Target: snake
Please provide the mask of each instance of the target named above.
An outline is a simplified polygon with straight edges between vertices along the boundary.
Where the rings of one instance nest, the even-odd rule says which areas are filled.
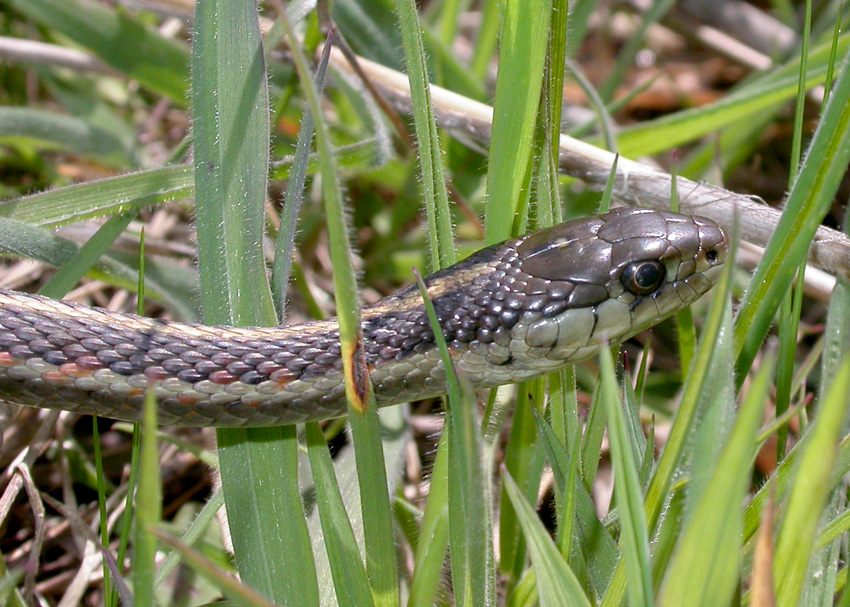
[[[156,320],[5,289],[0,291],[0,400],[13,404],[71,411],[130,421],[140,420],[146,393],[152,390],[158,402],[158,423],[167,426],[241,427],[291,424],[345,416],[347,410],[338,323],[335,319],[283,326],[238,328]],[[696,301],[717,282],[727,254],[728,236],[720,226],[708,219],[652,209],[618,208],[595,217],[580,218],[484,248],[459,263],[424,278],[455,368],[476,390],[540,378],[595,355],[601,348],[624,341]],[[447,393],[446,373],[419,287],[414,284],[361,309],[362,349],[378,407],[435,397]]]

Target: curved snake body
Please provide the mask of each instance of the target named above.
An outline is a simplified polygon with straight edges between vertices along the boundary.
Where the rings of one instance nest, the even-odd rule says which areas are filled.
[[[216,327],[154,320],[0,289],[0,399],[17,404],[70,410],[126,420],[138,420],[146,388],[152,387],[158,399],[160,424],[196,426],[253,426],[295,423],[345,415],[346,405],[342,377],[338,326],[334,320],[271,328]],[[492,246],[445,270],[425,278],[456,367],[479,389],[540,377],[595,354],[602,344],[621,342],[695,301],[713,285],[725,260],[727,235],[711,220],[646,209],[618,209],[597,217],[573,221]],[[446,377],[418,289],[414,284],[363,309],[362,322],[365,355],[379,406],[444,394]]]

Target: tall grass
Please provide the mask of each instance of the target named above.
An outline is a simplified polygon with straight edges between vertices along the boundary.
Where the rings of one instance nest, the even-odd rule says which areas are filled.
[[[338,309],[350,405],[348,433],[340,425],[218,431],[220,487],[197,516],[161,521],[152,430],[145,429],[134,546],[128,568],[108,567],[119,595],[144,604],[183,602],[166,573],[181,563],[198,575],[191,589],[206,600],[221,593],[238,604],[331,605],[849,605],[845,474],[850,471],[849,267],[839,267],[826,314],[808,299],[795,309],[806,336],[786,335],[779,354],[773,344],[777,308],[790,288],[818,227],[834,203],[850,157],[850,37],[816,22],[805,62],[796,51],[716,101],[631,125],[619,134],[616,146],[626,158],[690,146],[682,174],[708,180],[714,168],[731,172],[771,130],[781,127],[796,93],[827,82],[830,100],[816,105],[817,127],[804,135],[806,149],[772,239],[752,275],[731,263],[710,297],[693,308],[697,336],[682,369],[675,367],[675,346],[645,343],[636,372],[616,351],[548,378],[478,396],[479,405],[458,376],[443,417],[428,415],[443,431],[439,441],[416,430],[405,405],[376,412],[370,384],[357,384],[360,294],[415,281],[411,267],[438,269],[478,247],[597,208],[600,197],[557,175],[565,58],[576,59],[595,3],[526,1],[486,2],[477,16],[477,35],[463,31],[465,2],[428,3],[420,14],[413,0],[341,1],[303,12],[301,3],[268,4],[275,23],[262,22],[253,3],[199,0],[190,36],[167,38],[157,16],[84,0],[3,0],[5,33],[82,49],[100,63],[91,73],[45,63],[29,69],[42,88],[28,100],[22,66],[1,68],[10,90],[0,94],[1,165],[16,162],[52,190],[33,194],[22,180],[2,184],[9,201],[0,206],[0,252],[60,267],[49,293],[60,297],[83,275],[133,290],[139,277],[132,254],[106,250],[139,212],[194,203],[198,272],[171,256],[147,259],[146,294],[178,317],[222,324],[274,324],[289,293],[295,311]],[[389,134],[375,102],[357,80],[334,68],[321,96],[326,54],[317,69],[308,60],[321,42],[351,45],[357,54],[409,74],[412,138]],[[191,111],[191,134],[162,144],[181,153],[193,142],[191,166],[179,154],[165,164],[134,136],[136,116],[151,114],[156,104]],[[491,101],[495,111],[490,132],[458,134],[458,125],[437,125],[427,82]],[[593,98],[617,104],[615,91],[626,89],[636,41],[627,46]],[[83,247],[49,230],[94,218],[111,218]],[[124,173],[68,185],[56,167],[71,161]],[[21,605],[34,587],[14,571],[0,580],[0,596]],[[225,505],[234,559],[215,541],[214,514]],[[285,212],[282,226],[273,204],[291,171],[286,201],[303,200],[303,212]],[[292,285],[269,284],[267,275],[288,276],[292,238],[301,249],[292,266]],[[780,386],[791,412],[774,419],[772,386]],[[635,31],[645,35],[669,7],[660,2]],[[452,44],[462,35],[479,44],[469,56],[456,53]],[[277,250],[287,261],[269,259],[268,232],[282,233]],[[781,457],[773,466],[760,463],[766,450]],[[153,570],[156,545],[169,556]],[[468,142],[489,140],[487,155]],[[83,596],[69,585],[66,601]],[[668,323],[656,335],[675,334]]]

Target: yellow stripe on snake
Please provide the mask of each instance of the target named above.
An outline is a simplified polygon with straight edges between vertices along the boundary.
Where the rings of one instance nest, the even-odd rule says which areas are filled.
[[[67,410],[125,420],[139,420],[145,390],[152,388],[159,402],[160,424],[193,426],[252,426],[286,424],[342,416],[346,409],[337,321],[333,320],[270,328],[235,328],[160,321],[0,289],[0,400],[15,404]],[[598,217],[576,220],[495,245],[425,279],[456,367],[478,389],[537,378],[594,355],[604,343],[618,343],[646,329],[698,299],[714,285],[725,260],[728,241],[725,232],[710,220],[647,209],[616,209]],[[362,322],[366,360],[380,406],[441,395],[446,391],[444,370],[417,286],[408,287],[363,309]]]

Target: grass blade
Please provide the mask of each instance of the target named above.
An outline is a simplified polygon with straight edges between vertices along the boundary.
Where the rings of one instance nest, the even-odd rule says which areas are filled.
[[[186,75],[189,61],[189,53],[183,44],[165,38],[139,21],[129,12],[119,7],[83,0],[3,0],[4,4],[46,27],[61,33],[80,45],[91,50],[107,63],[131,78],[137,80],[150,89],[166,96],[175,104],[185,105],[187,97]]]
[[[529,549],[536,577],[541,607],[570,606],[587,607],[591,605],[577,579],[558,550],[534,511],[508,472],[504,469],[503,474],[506,492],[518,515]]]
[[[322,114],[317,92],[305,58],[284,12],[280,12],[279,17],[286,31],[296,68],[315,120],[316,141],[321,169],[323,193],[333,272],[334,294],[339,316],[339,335],[349,417],[355,449],[366,547],[366,565],[376,605],[395,606],[399,601],[392,520],[377,409],[362,346],[359,300],[341,189],[327,125]]]
[[[265,271],[262,244],[268,163],[268,91],[255,4],[205,0],[197,5],[193,46],[193,84],[196,206],[204,318],[208,323],[273,325],[276,321]],[[297,443],[294,427],[220,430],[218,436],[222,481],[238,568],[245,583],[280,605],[310,605],[319,603],[315,568],[297,482]]]
[[[397,0],[397,10],[399,14],[405,57],[410,85],[414,122],[416,133],[426,212],[428,219],[431,256],[431,267],[435,270],[452,265],[456,260],[451,223],[451,219],[439,138],[431,100],[425,52],[414,0]]]
[[[451,540],[452,573],[455,599],[459,605],[492,606],[495,600],[495,568],[492,549],[492,516],[488,499],[489,489],[483,466],[483,448],[480,425],[474,413],[476,409],[474,396],[456,375],[438,317],[424,282],[417,272],[417,279],[434,336],[445,368],[448,389],[447,406],[447,425],[443,432],[448,432],[449,528]]]
[[[324,540],[334,581],[337,601],[341,607],[354,607],[374,605],[364,564],[342,500],[325,438],[317,423],[309,423],[306,427],[306,439]]]
[[[602,396],[608,415],[608,432],[615,477],[614,490],[618,507],[621,530],[620,538],[626,570],[629,604],[635,607],[642,605],[649,607],[653,604],[653,594],[650,563],[648,533],[643,504],[643,497],[638,476],[638,467],[627,432],[625,414],[618,394],[616,377],[610,349],[604,347],[600,354],[600,364]]]
[[[164,543],[170,545],[194,570],[199,572],[221,590],[222,594],[229,598],[230,604],[248,607],[273,607],[273,603],[236,579],[233,575],[223,571],[208,560],[203,554],[192,548],[187,546],[161,531],[155,531],[155,535]]]
[[[187,165],[175,165],[58,188],[5,202],[0,207],[0,216],[43,227],[53,228],[88,219],[110,215],[162,202],[186,199],[193,195],[194,189],[193,167]]]
[[[141,447],[139,475],[139,486],[136,496],[136,532],[134,545],[133,574],[135,604],[144,607],[151,607],[156,604],[154,597],[154,580],[157,540],[152,531],[160,524],[162,513],[162,494],[160,474],[159,454],[157,444],[157,406],[156,399],[152,391],[148,390],[145,398],[144,411],[141,433]]]
[[[221,0],[206,0],[198,5],[193,48],[193,85],[196,207],[199,242],[199,260],[205,321],[213,323],[252,324],[262,323],[273,324],[275,319],[265,273],[265,266],[261,248],[268,167],[268,95],[256,12],[247,8],[238,9]]]
[[[834,382],[820,404],[818,417],[810,428],[796,466],[796,472],[777,539],[775,557],[775,573],[777,604],[781,607],[790,607],[798,604],[807,572],[807,564],[815,544],[819,519],[831,487],[832,468],[837,456],[841,429],[847,417],[846,413],[850,404],[850,357],[846,357],[836,373]]]
[[[578,463],[573,461],[575,458],[568,455],[549,424],[547,424],[540,413],[535,410],[535,419],[542,447],[547,456],[554,475],[559,494],[565,495],[570,487],[568,483],[572,481],[572,498],[574,502],[574,520],[571,525],[564,520],[565,513],[559,523],[559,534],[565,533],[564,528],[569,529],[572,536],[572,547],[571,564],[581,556],[581,569],[587,571],[587,584],[596,597],[601,596],[608,584],[620,556],[620,550],[610,533],[599,520],[593,500],[590,493],[578,476]],[[579,576],[578,566],[573,566],[574,573]]]
[[[35,109],[15,107],[0,107],[0,141],[8,142],[18,139],[34,142],[36,146],[45,150],[60,150],[70,154],[90,157],[118,169],[123,169],[136,166],[138,162],[131,143],[120,139],[114,134],[85,119]]]
[[[751,280],[736,317],[735,339],[737,358],[736,370],[739,382],[743,380],[770,325],[781,301],[790,286],[794,273],[804,259],[815,232],[829,208],[850,158],[850,93],[850,53],[848,53],[829,102],[824,110],[798,176],[789,195],[780,221]]]
[[[135,217],[135,212],[113,217],[99,228],[95,235],[83,244],[69,261],[61,266],[57,272],[39,291],[40,294],[57,299],[61,298],[72,289],[114,242]]]
[[[302,206],[307,171],[314,130],[314,119],[308,107],[303,113],[293,160],[292,171],[287,187],[281,220],[281,225],[277,240],[272,277],[272,285],[275,302],[279,317],[285,317],[286,295],[289,283],[298,217]],[[320,62],[317,67],[316,82],[320,95],[325,83],[327,66],[331,45],[326,43]]]
[[[740,558],[740,540],[743,530],[743,518],[740,505],[746,494],[749,476],[741,471],[750,469],[755,455],[755,437],[761,420],[773,370],[773,362],[767,362],[761,366],[753,382],[728,441],[716,461],[716,465],[705,489],[687,522],[665,577],[659,600],[660,606],[676,606],[685,604],[705,607],[729,604],[738,581]]]
[[[507,0],[503,5],[499,68],[494,103],[494,117],[487,180],[488,202],[486,210],[485,239],[487,244],[493,244],[509,237],[512,231],[530,157],[537,111],[539,104],[548,38],[547,34],[551,12],[550,3],[543,0]]]
[[[714,291],[711,307],[692,367],[682,390],[682,397],[668,438],[646,491],[645,506],[647,529],[655,529],[670,490],[674,475],[679,466],[682,455],[691,433],[703,392],[707,385],[708,368],[712,363],[714,345],[723,326],[731,283],[733,263],[727,262]],[[620,605],[626,590],[626,575],[624,561],[620,560],[601,604],[605,607]],[[734,251],[729,251],[727,259],[734,259]]]
[[[58,267],[67,263],[79,253],[79,245],[46,230],[13,220],[0,218],[0,252],[10,256],[31,258]],[[197,318],[190,298],[196,293],[194,272],[178,265],[165,262],[149,261],[146,273],[146,283],[150,296],[164,302],[180,317],[187,320]],[[88,271],[87,275],[130,290],[136,290],[138,283],[137,258],[127,255],[109,254],[104,256]]]
[[[682,145],[724,127],[733,127],[739,120],[758,119],[759,114],[794,98],[800,85],[798,61],[793,61],[760,80],[725,97],[717,103],[704,107],[689,109],[625,129],[618,136],[619,151],[623,156],[631,158],[659,153]],[[806,90],[825,81],[828,68],[828,61],[831,45],[827,42],[811,50],[805,84]],[[840,44],[841,52],[846,52],[850,41],[850,36],[844,35]]]
[[[519,384],[516,404],[505,454],[505,466],[520,487],[526,500],[531,502],[536,501],[543,465],[543,454],[537,442],[537,434],[531,410],[543,402],[543,394],[539,387],[541,382]],[[515,581],[520,580],[526,559],[526,548],[520,526],[516,513],[503,487],[500,503],[499,526],[500,567],[503,574]],[[535,391],[534,399],[530,395],[530,391]]]
[[[449,452],[448,447],[448,434],[444,431],[441,435],[431,475],[427,502],[421,525],[415,559],[415,567],[411,581],[408,607],[430,607],[435,604],[435,598],[443,585],[441,581],[446,552],[449,542],[448,467]]]

